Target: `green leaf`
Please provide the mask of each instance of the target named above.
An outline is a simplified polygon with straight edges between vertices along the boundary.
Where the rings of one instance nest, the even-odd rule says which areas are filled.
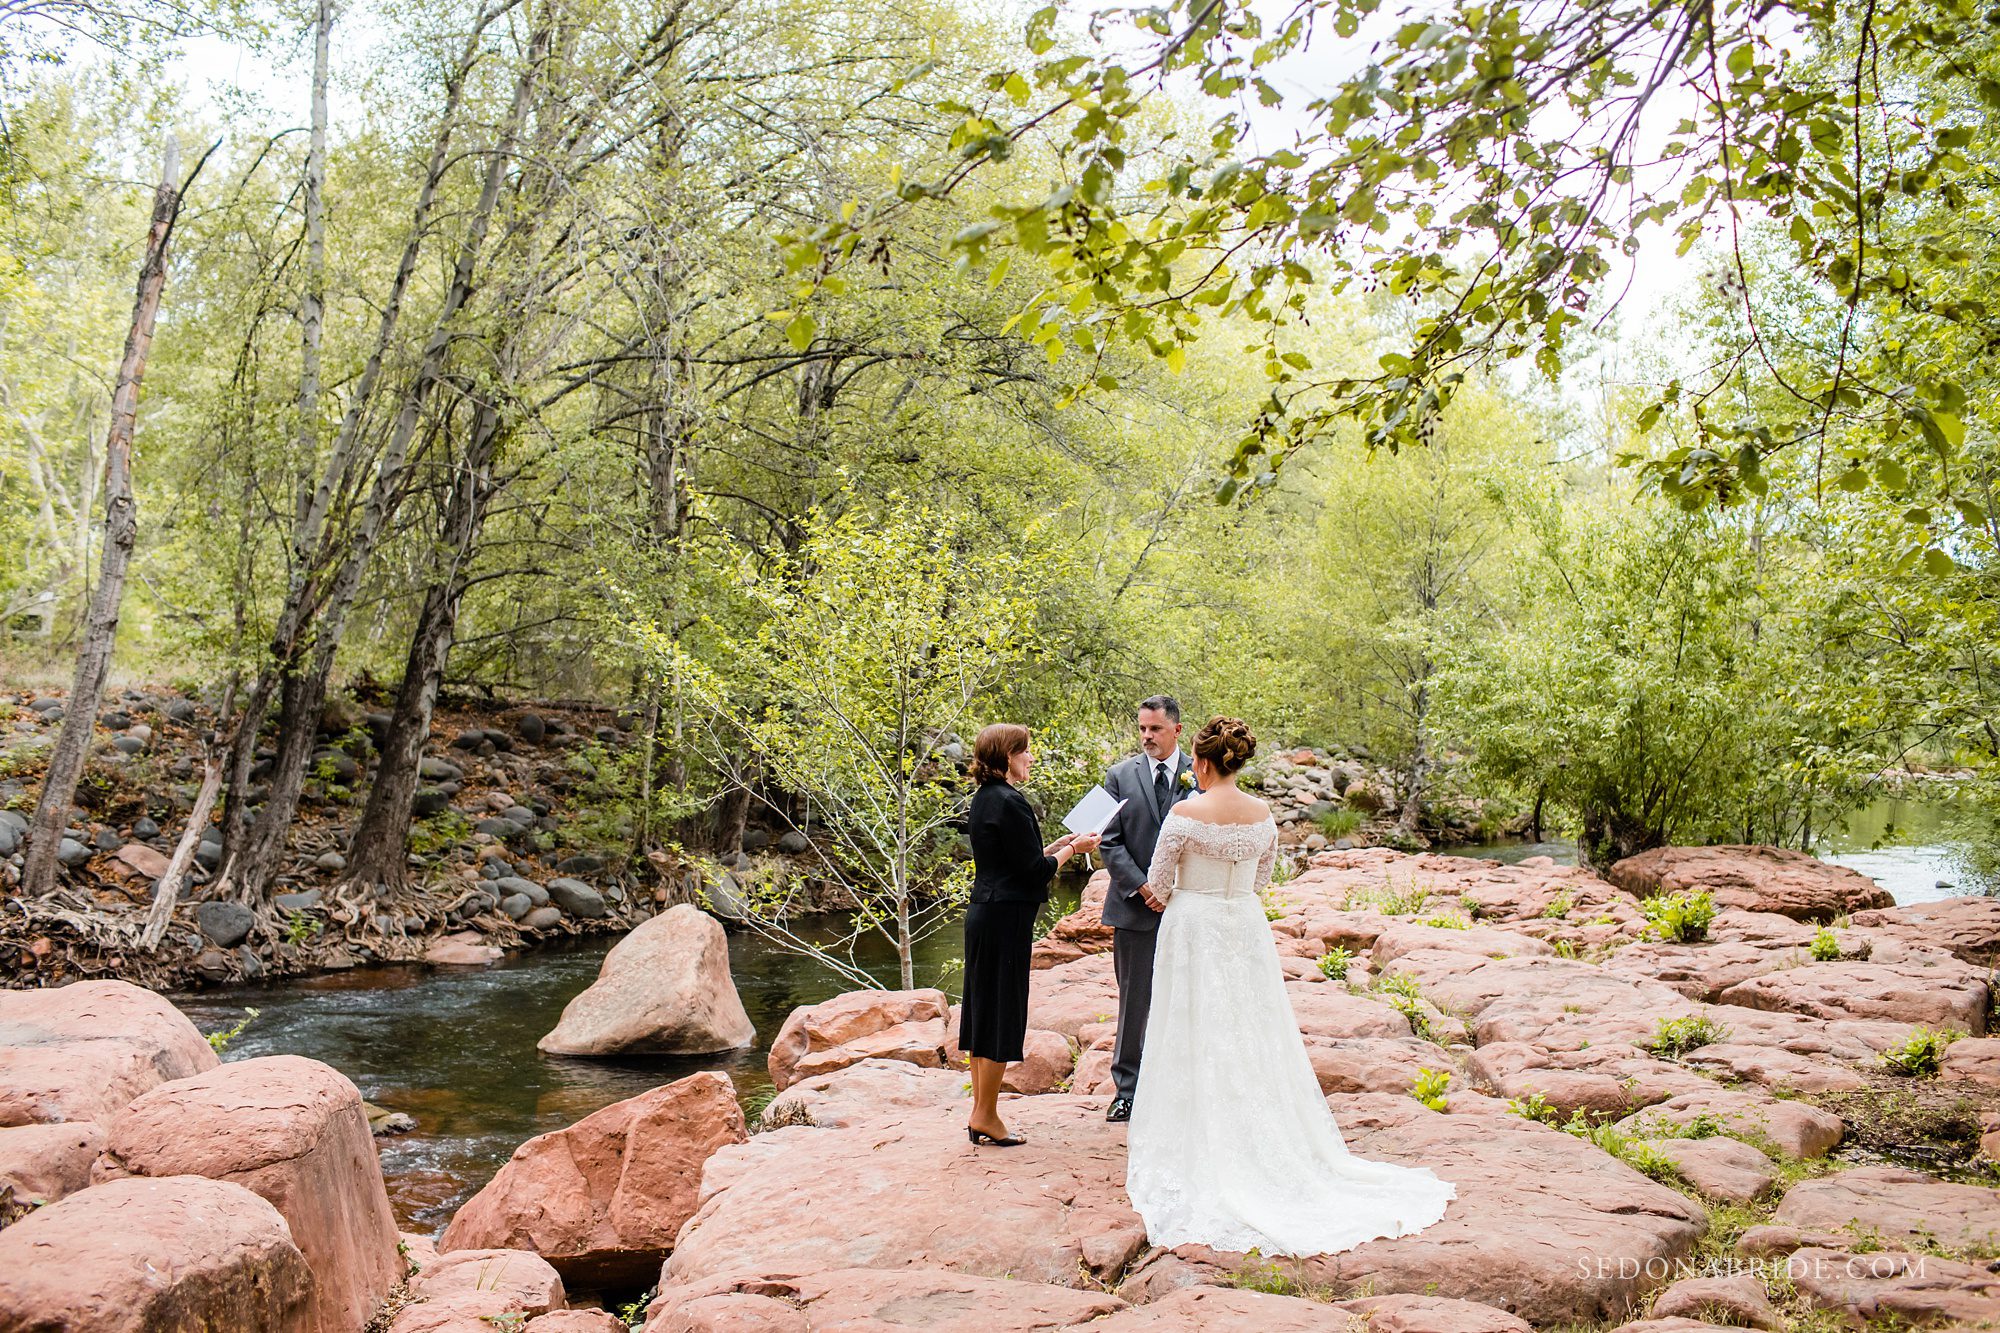
[[[1941,578],[1947,577],[1954,573],[1957,567],[1952,557],[1939,548],[1933,547],[1924,550],[1923,559],[1924,570],[1934,577]]]
[[[817,332],[816,320],[808,313],[801,310],[787,325],[786,332],[791,344],[796,351],[803,353],[809,348]]]

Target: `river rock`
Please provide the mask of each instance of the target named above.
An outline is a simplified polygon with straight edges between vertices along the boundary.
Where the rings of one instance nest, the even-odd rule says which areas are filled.
[[[1891,1167],[1859,1167],[1834,1175],[1800,1182],[1789,1191],[1773,1215],[1773,1222],[1805,1230],[1878,1238],[1892,1245],[1939,1245],[1982,1254],[2000,1254],[2000,1189],[1938,1181],[1917,1172]]]
[[[1847,913],[1893,906],[1893,897],[1872,880],[1852,870],[1828,864],[1806,853],[1768,846],[1658,847],[1615,863],[1607,873],[1611,883],[1641,897],[1686,891],[1708,890],[1718,906],[1777,913],[1794,919],[1823,922]]]
[[[520,923],[523,929],[540,931],[552,928],[561,923],[562,917],[561,911],[553,906],[540,906],[528,911],[521,919]]]
[[[314,1327],[311,1304],[314,1277],[275,1207],[240,1185],[197,1177],[117,1180],[76,1193],[0,1231],[0,1328],[47,1333],[205,1333],[209,1330],[257,1330],[261,1333],[309,1333]]]
[[[494,882],[494,888],[504,896],[519,895],[527,897],[534,906],[538,907],[549,904],[550,894],[546,889],[530,880],[517,875],[503,875]]]
[[[246,940],[255,924],[255,915],[246,905],[232,901],[213,900],[200,902],[196,908],[196,921],[203,935],[211,942],[220,948],[233,948]]]
[[[90,1183],[92,1168],[104,1144],[104,1131],[94,1120],[68,1123],[23,1125],[0,1129],[0,1189],[11,1187],[15,1203],[51,1203],[86,1187]]]
[[[500,948],[482,943],[475,932],[465,931],[442,937],[428,947],[423,956],[423,962],[440,966],[486,966],[498,961],[504,954]]]
[[[1809,963],[1745,980],[1721,992],[1721,1002],[1748,1008],[1794,1012],[1820,1018],[1865,1018],[1984,1034],[1990,994],[1983,974],[1955,961],[1943,967],[1889,966],[1872,962]]]
[[[97,1176],[128,1175],[160,1178],[197,1175],[242,1185],[270,1202],[283,1215],[315,1278],[311,1326],[321,1333],[343,1333],[366,1323],[402,1275],[396,1228],[360,1092],[344,1076],[324,1063],[282,1054],[231,1062],[202,1074],[161,1085],[132,1102],[112,1122]]]
[[[845,993],[820,1004],[793,1009],[773,1041],[767,1065],[773,1083],[781,1092],[794,1082],[871,1059],[900,1060],[926,1068],[942,1068],[948,1061],[950,1005],[943,992],[933,989],[906,991],[865,991]]]
[[[1109,1325],[1091,1322],[1126,1308],[1126,1303],[1106,1293],[927,1268],[892,1271],[858,1268],[791,1276],[749,1277],[735,1274],[696,1284],[665,1286],[649,1310],[643,1333],[708,1333],[712,1330],[756,1330],[760,1333],[809,1333],[816,1329],[861,1330],[921,1329],[933,1333],[1033,1333],[1085,1324],[1096,1330]]]
[[[612,948],[603,960],[597,980],[568,1003],[555,1029],[541,1039],[537,1048],[553,1055],[601,1055],[619,1053],[704,1054],[750,1046],[755,1033],[731,978],[726,934],[716,920],[690,904],[680,904],[640,924]],[[550,883],[551,896],[561,903],[557,880]]]
[[[955,1070],[925,1068],[898,1060],[867,1059],[840,1069],[794,1081],[764,1107],[759,1125],[764,1131],[792,1125],[840,1128],[909,1111],[964,1103],[969,1095],[966,1075]]]
[[[1836,1146],[1844,1135],[1845,1125],[1837,1115],[1800,1102],[1783,1100],[1749,1089],[1731,1090],[1717,1086],[1707,1090],[1684,1093],[1618,1121],[1618,1131],[1638,1137],[1666,1135],[1673,1129],[1712,1124],[1724,1133],[1778,1155],[1798,1159],[1822,1156]]]
[[[604,898],[597,890],[577,879],[566,877],[549,880],[547,889],[551,902],[568,915],[586,918],[596,918],[604,916],[607,910]]]
[[[64,867],[73,869],[81,866],[89,860],[92,854],[91,850],[88,846],[74,838],[65,837],[59,842],[56,860]]]
[[[1638,1141],[1670,1161],[1683,1180],[1705,1197],[1723,1203],[1749,1204],[1766,1197],[1778,1179],[1770,1158],[1754,1146],[1731,1137],[1717,1136],[1703,1139],[1669,1138]]]
[[[300,891],[274,895],[272,900],[275,907],[281,912],[288,914],[300,914],[317,910],[322,905],[322,894],[320,889],[313,888]]]
[[[1854,1253],[1834,1249],[1804,1248],[1791,1254],[1782,1272],[1814,1306],[1840,1314],[1853,1323],[1892,1327],[1928,1324],[1987,1329],[2000,1319],[2000,1279],[1989,1264],[1956,1262],[1932,1255],[1885,1251]]]
[[[498,904],[499,910],[511,920],[519,921],[526,917],[533,908],[532,900],[526,894],[515,894],[507,896],[503,896]]]
[[[746,1126],[729,1078],[712,1072],[698,1074],[602,1109],[566,1129],[539,1136],[523,1144],[490,1183],[460,1209],[441,1238],[441,1250],[507,1248],[531,1250],[552,1262],[571,1289],[641,1288],[650,1284],[681,1226],[694,1212],[704,1164],[718,1147],[747,1139]]]
[[[219,1062],[216,1053],[190,1021],[161,996],[122,981],[83,981],[56,988],[20,991],[0,990],[0,1126],[105,1119],[136,1097],[163,1082],[213,1069]]]
[[[441,1255],[409,1281],[409,1292],[416,1302],[404,1308],[390,1325],[388,1333],[491,1333],[509,1326],[522,1327],[533,1317],[567,1307],[566,1293],[561,1279],[552,1266],[535,1254],[516,1249],[464,1250]]]

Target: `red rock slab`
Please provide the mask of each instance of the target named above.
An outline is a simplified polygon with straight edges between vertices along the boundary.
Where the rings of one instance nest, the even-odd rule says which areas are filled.
[[[1466,1060],[1472,1079],[1503,1097],[1526,1100],[1537,1094],[1565,1117],[1578,1110],[1621,1116],[1688,1091],[1708,1088],[1708,1081],[1681,1067],[1621,1043],[1608,1043],[1574,1051],[1548,1051],[1522,1042],[1496,1042],[1477,1048]]]
[[[952,1069],[926,1069],[901,1061],[868,1059],[832,1072],[797,1081],[770,1101],[762,1112],[761,1127],[766,1130],[792,1125],[840,1128],[906,1111],[967,1103],[968,1093],[967,1075]]]
[[[1428,1167],[1458,1190],[1441,1221],[1417,1235],[1368,1243],[1338,1255],[1279,1261],[1249,1258],[1190,1246],[1148,1256],[1119,1290],[1134,1301],[1156,1300],[1178,1287],[1224,1281],[1234,1272],[1277,1265],[1302,1284],[1349,1292],[1366,1284],[1370,1294],[1416,1293],[1470,1301],[1499,1308],[1537,1325],[1601,1320],[1627,1312],[1654,1273],[1689,1254],[1706,1225],[1706,1213],[1683,1194],[1649,1179],[1582,1139],[1507,1115],[1436,1114],[1407,1098],[1372,1095],[1328,1098],[1352,1149],[1361,1156]]]
[[[1418,1074],[1427,1069],[1460,1075],[1458,1056],[1438,1045],[1412,1038],[1323,1039],[1308,1035],[1305,1046],[1322,1093],[1377,1093],[1408,1094]]]
[[[687,1055],[721,1052],[750,1046],[756,1033],[733,983],[726,935],[719,921],[694,905],[682,903],[643,922],[616,943],[602,960],[597,978],[567,1004],[555,1028],[538,1041],[538,1049],[550,1054],[591,1055],[634,1053]]]
[[[730,1079],[721,1073],[703,1072],[608,1106],[564,1129],[528,1139],[483,1189],[459,1209],[438,1243],[444,1255],[460,1250],[528,1250],[548,1259],[572,1290],[643,1289],[652,1279],[681,1226],[694,1214],[705,1162],[718,1148],[747,1139],[747,1129]]]
[[[466,931],[442,937],[428,947],[423,956],[423,962],[436,966],[487,966],[498,961],[504,954],[499,947],[484,943],[475,932]]]
[[[1872,935],[1881,935],[1947,950],[1967,962],[1986,967],[2000,960],[2000,898],[1980,897],[1953,898],[1877,911],[1856,912],[1851,921],[1852,927]]]
[[[901,1058],[897,1053],[913,1043],[916,1049],[936,1052],[928,1062],[931,1067],[941,1067],[950,1002],[941,990],[923,989],[908,991],[861,991],[842,994],[819,1004],[793,1009],[774,1040],[768,1059],[768,1071],[779,1092],[790,1086],[792,1082],[869,1058]],[[815,1068],[814,1057],[822,1057]]]
[[[1114,1021],[1118,1010],[1117,988],[1110,955],[1098,953],[1067,964],[1031,972],[1028,1026],[1057,1032],[1074,1040],[1086,1025]]]
[[[1527,1333],[1531,1326],[1508,1312],[1479,1303],[1431,1296],[1402,1294],[1358,1298],[1337,1303],[1339,1308],[1363,1318],[1370,1333]]]
[[[1378,936],[1371,949],[1371,959],[1379,969],[1398,958],[1422,949],[1443,949],[1471,953],[1493,958],[1552,956],[1556,951],[1546,941],[1518,931],[1486,926],[1473,926],[1463,929],[1427,925],[1415,922],[1399,922]]]
[[[1308,1038],[1326,1041],[1357,1039],[1403,1039],[1413,1035],[1409,1021],[1380,995],[1351,992],[1345,986],[1291,982],[1285,986],[1299,1030]]]
[[[133,1101],[112,1121],[96,1176],[199,1176],[240,1184],[271,1203],[285,1218],[291,1237],[315,1275],[311,1325],[323,1333],[340,1333],[366,1323],[405,1273],[397,1248],[399,1237],[359,1091],[331,1066],[297,1056],[285,1055],[243,1060],[160,1086]]]
[[[1617,862],[1607,873],[1611,883],[1641,897],[1695,890],[1708,890],[1719,906],[1774,913],[1800,920],[1827,921],[1846,913],[1893,906],[1893,898],[1875,882],[1853,870],[1828,864],[1799,851],[1760,845],[1657,848]]]
[[[566,1292],[558,1272],[541,1257],[530,1252],[508,1249],[481,1249],[447,1252],[409,1281],[412,1296],[441,1301],[461,1298],[484,1305],[492,1317],[510,1314],[537,1315],[567,1307]]]
[[[1983,1034],[1991,997],[1984,975],[1953,959],[1948,967],[1893,966],[1869,962],[1810,963],[1753,977],[1726,988],[1719,997],[1724,1005],[1799,1013],[1822,1019],[1859,1018],[1955,1030],[1976,1035]]]
[[[1855,1322],[1989,1326],[2000,1318],[2000,1278],[1985,1265],[1957,1262],[1930,1255],[1882,1251],[1852,1253],[1842,1250],[1807,1248],[1796,1251],[1786,1260],[1785,1272],[1799,1291],[1819,1308],[1836,1311]]]
[[[2000,1254],[2000,1190],[1938,1181],[1917,1172],[1887,1167],[1862,1167],[1802,1182],[1792,1188],[1773,1215],[1773,1222],[1803,1229],[1878,1238],[1889,1244],[1941,1244],[1953,1249],[1985,1254]]]
[[[1959,1039],[1948,1046],[1941,1062],[1939,1077],[1946,1080],[1975,1082],[2000,1088],[2000,1038]]]
[[[1651,1314],[1654,1320],[1678,1318],[1719,1321],[1727,1326],[1774,1330],[1784,1327],[1784,1318],[1770,1301],[1760,1281],[1748,1274],[1739,1273],[1712,1277],[1690,1278],[1675,1283],[1659,1294],[1653,1304]]]
[[[314,1327],[311,1312],[313,1276],[277,1209],[241,1185],[192,1176],[114,1181],[76,1193],[0,1230],[0,1328],[45,1333],[208,1333],[212,1330],[256,1329],[261,1333],[306,1333]]]
[[[1059,965],[1091,954],[1108,952],[1113,946],[1113,928],[1103,923],[1101,912],[1109,890],[1109,872],[1101,870],[1092,875],[1081,895],[1078,909],[1057,921],[1046,936],[1036,943],[1031,955],[1031,967],[1037,969]]]
[[[629,1333],[627,1324],[605,1310],[564,1310],[551,1312],[531,1319],[523,1326],[523,1333]],[[490,1329],[494,1326],[489,1322],[486,1329]]]
[[[49,989],[0,991],[0,1126],[103,1119],[154,1085],[213,1069],[220,1061],[204,1037],[185,1016],[157,994],[122,981],[84,981]]]
[[[1718,1079],[1754,1083],[1767,1088],[1799,1092],[1852,1091],[1867,1086],[1867,1080],[1849,1066],[1824,1057],[1802,1055],[1779,1047],[1725,1041],[1694,1049],[1681,1056],[1686,1065]]]
[[[64,1123],[27,1125],[0,1129],[0,1188],[12,1187],[15,1203],[51,1203],[89,1186],[92,1168],[104,1144],[104,1129],[93,1121]]]
[[[1092,1333],[1198,1333],[1358,1333],[1368,1327],[1365,1317],[1336,1305],[1282,1295],[1197,1285],[1176,1291],[1155,1302],[1127,1308],[1092,1326]]]
[[[807,1333],[811,1330],[865,1330],[920,1329],[932,1333],[1027,1333],[1088,1324],[1094,1329],[1107,1327],[1094,1321],[1127,1308],[1124,1302],[1105,1293],[933,1269],[869,1269],[823,1271],[800,1277],[724,1277],[688,1285],[666,1286],[649,1308],[644,1333],[710,1333],[717,1330],[757,1330],[772,1333]]]
[[[1144,1245],[1143,1227],[1124,1194],[1124,1126],[1106,1123],[1098,1099],[1052,1095],[1022,1099],[1007,1106],[1008,1128],[1029,1141],[1024,1147],[980,1150],[967,1143],[962,1114],[955,1108],[916,1111],[843,1129],[783,1130],[787,1143],[751,1154],[737,1148],[717,1156],[723,1182],[683,1230],[663,1273],[663,1281],[686,1284],[737,1274],[751,1261],[762,1271],[804,1273],[850,1268],[944,1268],[977,1276],[1005,1276],[1069,1287],[1116,1276]]]
[[[1836,1146],[1844,1135],[1844,1122],[1832,1113],[1794,1101],[1778,1099],[1760,1091],[1713,1086],[1709,1089],[1682,1094],[1617,1121],[1618,1131],[1637,1137],[1674,1137],[1672,1130],[1694,1128],[1706,1121],[1718,1124],[1722,1133],[1795,1160],[1822,1156]]]
[[[1662,1019],[1702,1013],[1702,1008],[1665,984],[1628,980],[1589,963],[1557,957],[1491,959],[1445,950],[1425,949],[1398,958],[1387,970],[1415,977],[1425,998],[1451,1012],[1468,1018],[1477,1044],[1505,1041],[1526,1042],[1549,1049],[1573,1049],[1610,1042],[1638,1045],[1651,1041]]]
[[[1796,961],[1789,950],[1775,950],[1746,943],[1724,942],[1689,944],[1641,940],[1621,947],[1601,964],[1607,973],[1631,980],[1665,983],[1694,1001],[1712,1002],[1730,986]]]
[[[1617,1326],[1611,1333],[1756,1333],[1756,1331],[1738,1326],[1713,1324],[1694,1319],[1676,1317],[1631,1321]]]
[[[1667,1139],[1639,1140],[1669,1160],[1683,1180],[1706,1198],[1728,1203],[1749,1204],[1768,1196],[1778,1179],[1770,1159],[1761,1150],[1734,1138],[1719,1136],[1705,1139]]]

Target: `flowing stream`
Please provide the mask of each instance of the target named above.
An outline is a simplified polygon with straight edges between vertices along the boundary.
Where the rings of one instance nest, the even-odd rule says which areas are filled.
[[[767,1046],[790,1011],[853,988],[825,967],[743,931],[730,932],[733,977],[758,1034],[754,1047],[723,1056],[575,1059],[542,1055],[535,1042],[553,1027],[567,1001],[591,982],[615,937],[586,938],[518,954],[488,969],[443,969],[398,965],[172,997],[205,1033],[228,1029],[254,1007],[260,1012],[227,1048],[226,1059],[294,1052],[327,1062],[354,1080],[368,1100],[416,1119],[416,1132],[378,1140],[398,1217],[406,1229],[433,1232],[527,1139],[665,1082],[708,1068],[729,1073],[746,1108],[759,1108],[772,1092],[766,1068]],[[1933,900],[1959,891],[1938,808],[1918,801],[1884,800],[1859,813],[1823,850],[1826,858],[1876,878],[1902,903]],[[918,945],[918,982],[953,989],[963,938],[954,925]],[[1574,864],[1574,843],[1516,843],[1458,849],[1459,854],[1513,861],[1540,854]],[[873,940],[860,959],[875,977],[895,985],[895,956],[886,941]],[[1060,886],[1048,919],[1075,907],[1079,883]]]

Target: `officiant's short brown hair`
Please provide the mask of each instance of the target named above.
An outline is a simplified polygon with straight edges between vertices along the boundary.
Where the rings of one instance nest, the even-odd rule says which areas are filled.
[[[1011,756],[1027,750],[1031,734],[1027,727],[1018,724],[994,723],[983,728],[975,738],[971,777],[980,785],[1006,779]]]

